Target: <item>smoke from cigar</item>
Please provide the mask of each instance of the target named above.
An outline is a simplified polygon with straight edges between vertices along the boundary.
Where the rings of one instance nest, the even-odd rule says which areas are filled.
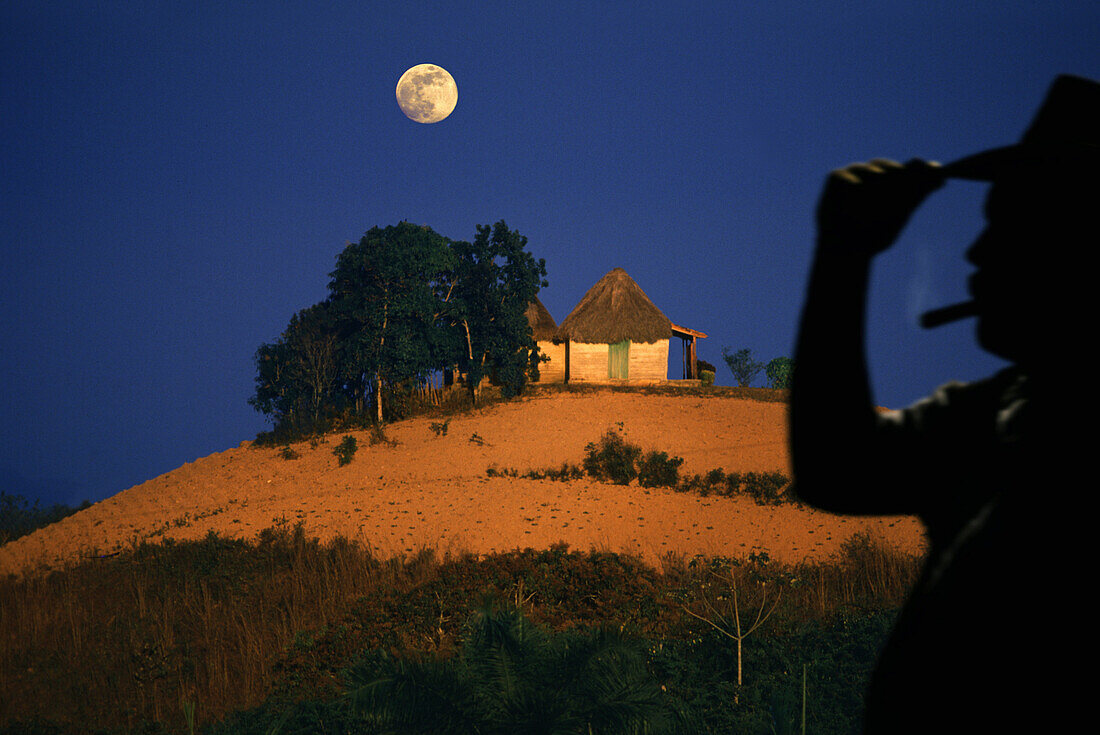
[[[932,310],[925,313],[921,316],[920,322],[922,327],[928,329],[973,316],[978,315],[978,307],[975,301],[967,301]]]

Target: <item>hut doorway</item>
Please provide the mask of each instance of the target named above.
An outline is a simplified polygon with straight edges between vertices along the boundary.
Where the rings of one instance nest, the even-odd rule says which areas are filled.
[[[619,342],[610,344],[608,352],[608,377],[611,379],[629,379],[629,355],[630,339]]]

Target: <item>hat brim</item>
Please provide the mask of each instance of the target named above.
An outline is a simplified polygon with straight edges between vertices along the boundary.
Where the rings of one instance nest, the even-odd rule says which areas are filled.
[[[943,168],[943,173],[948,178],[990,182],[1015,176],[1032,174],[1038,170],[1044,170],[1071,173],[1087,169],[1094,170],[1100,160],[1100,149],[1094,146],[1071,143],[1058,145],[1029,145],[1025,143],[992,149],[968,156],[947,164]]]
[[[946,177],[950,178],[979,181],[992,181],[1003,176],[1007,172],[1019,166],[1022,158],[1020,146],[1013,145],[989,150],[974,154],[944,165],[943,172]]]

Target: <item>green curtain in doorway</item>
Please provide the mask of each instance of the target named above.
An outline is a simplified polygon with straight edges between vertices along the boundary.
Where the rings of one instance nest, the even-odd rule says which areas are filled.
[[[630,340],[623,340],[623,341],[609,345],[608,377],[612,379],[627,379],[629,376],[629,352]]]

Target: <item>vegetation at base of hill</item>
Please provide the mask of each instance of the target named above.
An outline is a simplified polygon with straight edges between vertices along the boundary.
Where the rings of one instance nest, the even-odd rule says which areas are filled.
[[[920,560],[880,547],[864,536],[851,539],[838,562],[786,567],[759,555],[722,562],[730,577],[715,577],[713,560],[666,557],[658,569],[625,554],[571,551],[563,543],[547,550],[439,557],[429,549],[386,560],[342,537],[323,545],[298,526],[266,530],[254,544],[217,536],[189,542],[144,543],[110,558],[90,559],[65,570],[0,581],[0,732],[189,733],[231,733],[304,732],[381,732],[349,707],[355,670],[379,672],[383,656],[391,672],[428,662],[444,667],[469,644],[467,622],[488,604],[517,609],[544,637],[582,642],[608,627],[645,653],[645,669],[661,687],[663,702],[694,718],[694,733],[785,732],[801,707],[802,673],[807,675],[807,730],[819,734],[856,730],[864,682],[894,614],[915,578]],[[763,626],[744,642],[743,685],[737,687],[735,644],[703,620],[730,598],[735,584],[744,611],[753,610],[766,589],[769,604],[780,590],[779,604]]]
[[[666,693],[648,662],[647,642],[609,626],[555,632],[530,622],[519,607],[489,604],[473,612],[454,654],[411,657],[378,651],[364,657],[345,672],[349,716],[381,731],[465,735],[472,733],[597,733],[631,735],[642,731],[654,734],[680,732],[683,718],[673,698]]]
[[[774,505],[799,502],[787,492],[792,484],[782,472],[726,472],[721,467],[705,473],[681,477],[680,470],[683,459],[658,450],[643,451],[641,447],[626,441],[622,434],[623,428],[621,422],[616,428],[610,429],[596,442],[586,444],[584,463],[579,467],[566,462],[559,468],[528,470],[522,473],[515,469],[490,466],[486,475],[569,481],[590,477],[602,482],[626,485],[637,479],[639,486],[647,488],[664,487],[680,492],[694,492],[703,496],[716,495],[725,497],[748,496],[760,505]]]
[[[349,243],[337,258],[326,300],[295,313],[280,338],[257,349],[255,391],[248,403],[273,421],[276,441],[283,442],[315,433],[370,424],[401,417],[406,406],[417,394],[434,393],[432,377],[452,369],[465,376],[470,400],[476,406],[482,377],[492,377],[505,397],[522,393],[529,379],[537,379],[540,358],[525,312],[539,290],[547,285],[545,263],[527,252],[527,239],[501,221],[492,226],[478,224],[473,242],[449,240],[426,227],[404,222],[394,226],[371,228],[358,243]]]
[[[75,508],[64,504],[55,504],[47,508],[40,508],[38,499],[31,506],[25,497],[0,491],[0,545],[29,534],[36,530],[61,520],[93,505],[87,499]]]

